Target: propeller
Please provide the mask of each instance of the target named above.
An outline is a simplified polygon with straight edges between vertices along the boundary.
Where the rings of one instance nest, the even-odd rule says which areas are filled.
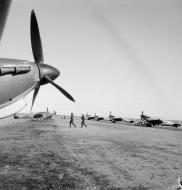
[[[11,2],[11,0],[0,0],[0,40],[3,33],[4,28],[8,14],[9,9]]]
[[[33,106],[39,91],[41,85],[47,84],[49,83],[53,85],[55,87],[65,96],[70,100],[74,102],[75,102],[74,98],[65,90],[61,87],[52,81],[55,80],[60,74],[60,72],[55,68],[49,65],[44,64],[43,52],[40,34],[38,24],[34,10],[32,10],[31,15],[30,29],[31,39],[32,51],[34,59],[39,71],[39,82],[38,82],[33,95],[31,110],[32,110]]]
[[[71,95],[62,88],[52,81],[48,75],[45,75],[44,78],[46,78],[49,82],[50,83],[54,86],[63,94],[69,99],[74,102],[75,101]]]
[[[31,17],[31,24],[30,28],[31,32],[31,40],[32,50],[34,58],[34,59],[37,65],[38,64],[43,63],[44,59],[43,58],[43,51],[42,47],[41,38],[40,36],[38,24],[34,10],[32,10]]]

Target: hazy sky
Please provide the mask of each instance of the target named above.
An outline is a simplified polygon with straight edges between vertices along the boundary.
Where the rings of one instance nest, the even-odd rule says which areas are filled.
[[[37,17],[43,45],[45,64],[49,64],[59,69],[61,73],[60,77],[54,81],[67,90],[75,99],[77,103],[73,103],[68,100],[55,88],[51,85],[42,86],[35,102],[33,111],[40,111],[44,109],[48,106],[50,110],[55,110],[61,114],[69,114],[73,112],[76,114],[87,113],[107,116],[112,109],[113,114],[128,117],[138,117],[142,110],[147,114],[160,117],[164,119],[182,119],[182,84],[182,1],[180,0],[51,0],[14,0],[11,5],[10,12],[1,42],[0,51],[0,56],[3,57],[23,59],[33,61],[30,39],[30,17],[31,9],[35,10]],[[27,97],[28,105],[26,111],[30,109],[32,93]]]

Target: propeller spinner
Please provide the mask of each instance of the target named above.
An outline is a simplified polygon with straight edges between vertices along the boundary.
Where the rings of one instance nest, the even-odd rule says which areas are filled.
[[[31,111],[38,93],[41,85],[43,85],[49,83],[53,85],[55,87],[65,96],[72,101],[75,102],[74,98],[67,92],[65,90],[55,83],[52,81],[55,80],[60,74],[60,72],[55,68],[49,65],[44,64],[43,52],[41,40],[40,36],[39,29],[36,17],[34,10],[32,10],[31,15],[31,23],[30,29],[31,37],[31,41],[33,56],[36,64],[39,70],[39,77],[40,79],[34,92],[33,97],[31,109]]]

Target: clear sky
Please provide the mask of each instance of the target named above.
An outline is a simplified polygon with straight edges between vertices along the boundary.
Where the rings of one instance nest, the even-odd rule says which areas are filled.
[[[13,0],[0,46],[0,56],[3,57],[23,59],[33,61],[30,39],[30,17],[31,9],[34,9],[37,16],[43,47],[45,64],[49,64],[59,69],[61,74],[55,82],[67,90],[75,99],[77,103],[73,103],[68,100],[55,88],[51,85],[42,86],[35,102],[33,111],[40,111],[44,109],[48,106],[50,110],[55,110],[60,114],[69,114],[73,112],[78,115],[82,113],[87,113],[107,116],[111,110],[114,115],[119,115],[125,117],[138,117],[142,110],[147,114],[160,117],[164,119],[182,119],[182,73],[182,0],[51,0]],[[27,97],[28,107],[24,110],[29,110],[31,105],[32,93]]]

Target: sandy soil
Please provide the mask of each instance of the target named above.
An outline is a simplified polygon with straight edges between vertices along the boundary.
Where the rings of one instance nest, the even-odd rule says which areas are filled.
[[[145,128],[122,124],[115,124],[103,122],[91,121],[87,121],[88,128],[80,128],[80,120],[76,120],[77,128],[68,128],[68,120],[57,118],[52,120],[42,121],[18,120],[9,119],[1,120],[0,127],[0,189],[15,189],[19,190],[40,189],[71,189],[102,190],[106,189],[115,190],[125,190],[170,189],[175,184],[178,177],[182,175],[182,143],[181,139],[182,133],[182,129],[162,128]]]

